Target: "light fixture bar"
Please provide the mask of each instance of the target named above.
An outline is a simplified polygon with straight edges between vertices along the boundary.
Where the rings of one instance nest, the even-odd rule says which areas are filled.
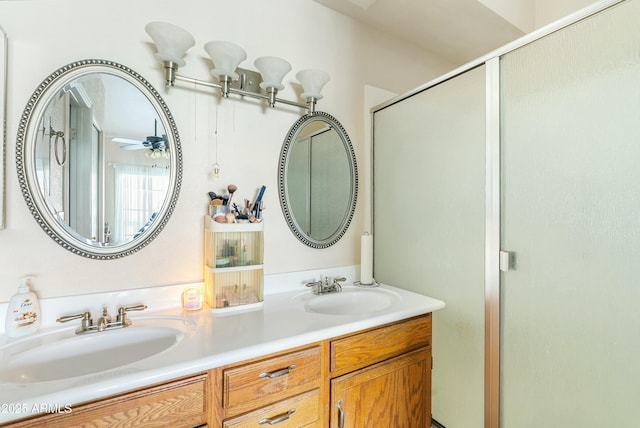
[[[174,81],[179,81],[191,84],[213,88],[222,91],[224,88],[222,84],[209,81],[206,81],[174,73],[172,75],[173,80],[167,80],[167,87],[174,86]],[[229,85],[227,93],[264,100],[270,103],[271,99],[270,94],[264,94],[230,86]],[[309,113],[313,113],[315,110],[316,100],[312,98],[306,103],[300,103],[277,97],[274,98],[275,103],[279,103],[306,109]],[[167,70],[168,66],[165,66],[165,77],[167,74]]]
[[[273,56],[265,56],[257,58],[254,63],[259,72],[238,68],[239,64],[247,58],[246,52],[239,46],[227,41],[217,40],[207,42],[204,47],[215,66],[210,73],[218,79],[218,84],[177,74],[178,69],[185,65],[184,56],[187,50],[195,44],[195,40],[189,32],[172,24],[164,22],[150,22],[145,26],[145,30],[153,40],[157,48],[156,59],[162,63],[166,88],[174,86],[176,81],[217,89],[226,98],[231,94],[265,100],[270,107],[274,107],[278,103],[306,109],[308,113],[314,113],[316,104],[322,97],[320,91],[330,78],[326,72],[320,70],[308,69],[300,71],[297,76],[303,87],[302,98],[306,99],[306,104],[277,97],[278,92],[284,89],[283,78],[293,68],[286,60]]]

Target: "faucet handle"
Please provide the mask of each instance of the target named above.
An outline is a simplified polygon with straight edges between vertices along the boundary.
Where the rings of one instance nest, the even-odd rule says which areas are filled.
[[[308,287],[315,287],[322,284],[322,283],[321,279],[320,281],[316,281],[310,282],[305,283],[305,286]]]
[[[130,311],[139,311],[147,309],[147,306],[143,304],[138,304],[140,305],[136,305],[127,307],[121,307],[118,309],[117,322],[120,322],[123,326],[127,326],[131,324],[131,321],[127,320],[127,318],[126,313]]]
[[[342,282],[346,281],[346,278],[344,277],[338,277],[333,279],[333,284],[332,284],[336,291],[342,291],[342,285],[338,282]]]
[[[82,313],[62,316],[56,319],[56,322],[65,323],[69,321],[77,319],[81,319],[82,323],[81,327],[76,330],[76,333],[79,334],[84,333],[93,328],[93,320],[91,316],[91,313],[87,311]]]
[[[317,295],[322,293],[323,287],[324,289],[322,279],[318,281],[309,282],[305,283],[306,288],[307,287],[311,287],[312,289],[313,294]]]
[[[138,304],[140,305],[136,305],[127,307],[123,307],[119,308],[119,311],[129,312],[130,311],[141,311],[147,309],[147,306],[143,304]]]
[[[86,312],[82,313],[76,314],[62,316],[56,319],[56,322],[65,323],[69,321],[77,319],[82,319],[84,323],[85,322],[87,321],[91,322],[92,320],[90,312]]]

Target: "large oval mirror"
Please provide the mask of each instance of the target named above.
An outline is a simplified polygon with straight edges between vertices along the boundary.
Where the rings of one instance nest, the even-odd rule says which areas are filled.
[[[332,116],[323,112],[315,112],[301,117],[291,128],[284,142],[279,163],[279,191],[282,210],[291,230],[302,243],[315,248],[326,248],[336,243],[345,233],[352,219],[356,205],[358,178],[355,154],[348,135],[340,123]]]
[[[32,95],[23,113],[17,138],[17,170],[23,195],[32,214],[47,234],[66,249],[83,256],[98,259],[111,259],[129,255],[147,245],[164,227],[176,204],[182,176],[182,155],[179,137],[172,115],[156,90],[141,76],[126,66],[103,60],[83,60],[62,67],[45,79]]]

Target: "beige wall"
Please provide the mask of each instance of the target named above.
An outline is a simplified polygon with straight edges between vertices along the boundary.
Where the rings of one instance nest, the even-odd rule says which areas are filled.
[[[480,0],[478,1],[486,6],[526,33],[530,32],[545,25],[562,18],[582,8],[597,2],[594,0]]]
[[[538,28],[564,17],[578,10],[598,2],[594,0],[535,0],[535,26]]]
[[[76,256],[60,247],[43,232],[30,215],[19,189],[15,166],[15,138],[20,117],[28,98],[43,79],[58,68],[78,59],[101,58],[128,65],[158,87],[162,87],[159,67],[153,57],[154,50],[143,28],[151,20],[170,21],[193,32],[198,44],[190,51],[181,74],[208,79],[209,63],[202,47],[210,39],[230,40],[244,47],[249,58],[242,66],[252,68],[253,59],[264,54],[282,56],[292,63],[294,71],[285,78],[284,98],[291,98],[295,71],[307,67],[323,68],[333,76],[318,107],[338,118],[350,134],[362,171],[366,161],[364,146],[365,84],[401,94],[449,70],[451,66],[428,54],[360,27],[352,21],[312,1],[294,0],[250,0],[239,2],[215,0],[194,0],[187,2],[148,0],[102,2],[81,0],[33,1],[0,1],[0,25],[8,35],[9,47],[7,116],[6,229],[0,231],[0,301],[7,301],[14,292],[20,277],[28,274],[35,275],[35,284],[41,298],[202,280],[202,217],[206,211],[208,190],[221,191],[231,182],[239,186],[236,198],[253,198],[259,185],[266,184],[265,270],[267,274],[359,264],[359,238],[364,226],[365,213],[361,198],[349,231],[339,243],[326,250],[316,250],[305,247],[289,232],[279,206],[277,191],[277,164],[280,147],[289,128],[299,118],[299,110],[286,108],[268,112],[255,102],[241,102],[236,99],[224,100],[219,108],[219,162],[222,166],[222,177],[215,181],[209,172],[215,159],[213,134],[217,100],[208,90],[194,91],[180,87],[162,93],[176,120],[183,146],[184,172],[182,189],[177,208],[162,234],[146,248],[131,256],[116,261],[94,261]],[[370,182],[361,180],[361,192]]]
[[[521,30],[526,33],[533,31],[535,27],[535,4],[536,0],[480,0],[478,1],[497,13],[517,27]]]

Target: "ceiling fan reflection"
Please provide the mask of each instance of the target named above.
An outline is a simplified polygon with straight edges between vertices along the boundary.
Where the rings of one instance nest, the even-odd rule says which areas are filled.
[[[123,150],[139,150],[146,149],[145,155],[153,158],[162,157],[168,158],[169,154],[168,139],[166,133],[159,137],[157,134],[157,120],[155,120],[154,127],[154,136],[146,136],[146,140],[139,140],[117,137],[111,140],[116,143],[126,144],[119,147]]]

